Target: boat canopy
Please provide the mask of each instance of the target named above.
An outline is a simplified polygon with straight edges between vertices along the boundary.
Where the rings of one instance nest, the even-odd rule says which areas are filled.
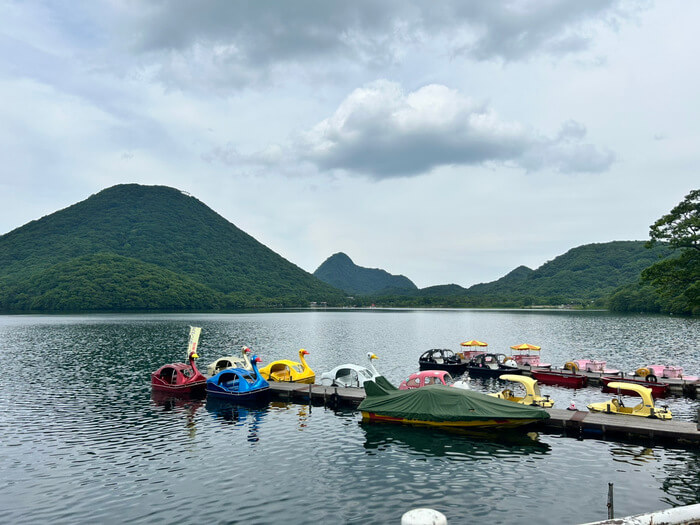
[[[471,421],[501,419],[505,420],[520,419],[549,419],[549,414],[540,408],[522,405],[492,397],[475,391],[448,387],[441,385],[431,385],[421,388],[406,390],[389,390],[376,383],[365,383],[365,389],[367,396],[359,406],[360,411],[376,413],[387,416],[413,420],[443,422],[452,421]]]

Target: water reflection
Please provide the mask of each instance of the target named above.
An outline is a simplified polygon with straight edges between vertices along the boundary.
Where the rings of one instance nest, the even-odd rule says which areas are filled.
[[[151,391],[151,399],[154,405],[162,408],[165,413],[179,409],[185,412],[185,426],[188,432],[188,437],[193,440],[196,436],[196,423],[195,414],[200,407],[204,405],[204,394],[190,396],[188,395],[175,395],[165,392]]]
[[[361,422],[360,425],[365,434],[364,448],[369,451],[381,451],[396,445],[430,456],[450,456],[469,460],[492,459],[505,456],[535,454],[546,454],[550,449],[549,445],[540,441],[537,434],[512,429],[495,431],[479,431],[459,429],[438,429],[407,425],[372,423]]]
[[[230,401],[213,397],[208,397],[206,401],[206,408],[215,418],[220,420],[226,424],[232,424],[236,426],[247,426],[248,432],[247,437],[247,441],[251,443],[257,443],[260,438],[260,429],[268,410],[268,404],[266,399],[257,399],[245,401]]]
[[[683,451],[669,451],[663,461],[663,467],[668,474],[662,483],[662,490],[670,497],[661,499],[666,503],[672,506],[681,505],[688,505],[700,503],[700,451],[690,455]]]
[[[297,413],[297,429],[300,431],[304,431],[308,425],[308,421],[312,411],[312,404],[299,404],[290,402],[278,401],[270,401],[270,407],[274,410],[295,410]]]

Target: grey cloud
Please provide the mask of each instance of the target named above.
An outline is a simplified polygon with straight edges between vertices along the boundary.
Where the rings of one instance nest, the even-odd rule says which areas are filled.
[[[564,173],[605,171],[615,159],[613,152],[583,142],[586,134],[585,126],[573,121],[566,121],[555,138],[545,137],[521,124],[502,120],[491,110],[444,86],[430,85],[405,95],[397,84],[386,81],[377,81],[355,91],[346,98],[333,115],[299,137],[294,147],[297,156],[313,164],[321,171],[341,171],[369,176],[378,179],[418,175],[446,165],[476,165],[493,162],[514,165],[530,171],[552,169]]]
[[[351,63],[372,67],[400,60],[401,53],[413,44],[479,60],[522,60],[539,53],[559,55],[585,50],[601,24],[611,24],[629,17],[644,4],[617,0],[552,0],[545,2],[493,2],[456,0],[404,2],[400,0],[337,2],[310,0],[258,2],[235,2],[227,0],[204,0],[197,2],[164,0],[156,3],[147,1],[119,4],[109,25],[113,35],[113,45],[122,46],[141,60],[141,67],[165,81],[180,85],[205,82],[234,88],[269,79],[269,75],[282,68],[318,61],[329,66]]]

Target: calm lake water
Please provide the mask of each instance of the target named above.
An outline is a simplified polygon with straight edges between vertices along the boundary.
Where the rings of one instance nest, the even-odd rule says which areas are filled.
[[[148,374],[165,363],[184,360],[189,325],[202,326],[199,366],[250,345],[267,362],[282,358],[296,360],[299,347],[310,351],[307,361],[318,374],[346,361],[365,364],[367,350],[378,354],[377,368],[396,385],[417,369],[417,357],[428,348],[459,348],[460,340],[487,340],[491,351],[506,352],[509,346],[525,342],[542,345],[542,360],[558,366],[574,358],[606,359],[610,367],[631,370],[646,364],[681,364],[689,374],[700,375],[700,320],[653,316],[621,316],[604,313],[552,311],[366,310],[269,313],[162,315],[0,316],[0,337],[6,365],[0,385],[0,509],[5,523],[34,523],[42,519],[56,523],[399,523],[402,513],[423,505],[442,511],[451,523],[582,523],[606,518],[607,483],[614,482],[616,516],[700,502],[700,451],[521,432],[479,437],[431,429],[360,423],[360,412],[277,402],[255,409],[223,403],[152,398]],[[592,388],[577,391],[544,386],[561,409],[573,400],[579,407],[610,396]],[[695,421],[700,401],[671,397],[667,401],[676,418]],[[491,393],[504,387],[496,382],[474,382],[473,387]]]

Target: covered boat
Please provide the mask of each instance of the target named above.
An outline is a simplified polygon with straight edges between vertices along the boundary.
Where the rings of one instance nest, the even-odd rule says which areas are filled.
[[[249,400],[256,399],[269,392],[269,384],[260,374],[257,368],[256,364],[262,360],[258,357],[254,355],[251,360],[252,370],[237,368],[228,368],[221,371],[206,381],[206,390],[208,395],[233,400]]]
[[[422,354],[419,358],[419,370],[442,370],[450,372],[454,376],[462,374],[466,369],[466,363],[450,349],[430,349]]]
[[[201,331],[201,327],[190,327],[189,339],[187,353],[188,359],[188,363],[173,363],[164,365],[151,374],[151,381],[152,389],[170,393],[185,394],[196,394],[203,393],[205,388],[206,379],[197,368],[195,364],[195,359],[198,358],[197,351],[197,347]]]
[[[541,408],[522,405],[499,399],[471,390],[434,385],[408,390],[399,390],[390,385],[374,383],[366,383],[365,388],[367,396],[359,406],[364,421],[391,422],[435,426],[477,428],[519,426],[550,418],[549,414]]]

